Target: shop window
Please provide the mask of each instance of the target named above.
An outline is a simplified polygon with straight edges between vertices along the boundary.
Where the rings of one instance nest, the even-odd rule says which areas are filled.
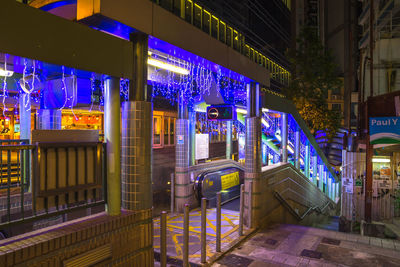
[[[161,116],[155,116],[157,115],[153,116],[153,146],[156,147],[161,147],[162,145],[161,135],[162,123]]]
[[[209,12],[205,10],[203,10],[203,16],[202,21],[203,31],[207,33],[208,34],[210,34],[211,18],[211,16]]]
[[[218,29],[219,23],[218,18],[217,18],[214,16],[212,16],[211,25],[211,33],[212,37],[216,38],[217,40],[218,38]]]
[[[219,40],[224,43],[226,43],[226,24],[224,22],[220,21],[219,26]]]
[[[232,47],[232,37],[233,31],[231,27],[227,26],[226,35],[226,44],[231,47]]]
[[[193,24],[197,27],[201,29],[202,27],[202,9],[199,5],[195,4],[194,9],[194,19]]]
[[[341,111],[341,104],[332,104],[332,110],[339,111]]]
[[[164,117],[164,145],[169,145],[169,119],[168,117]]]
[[[170,140],[170,145],[174,145],[175,137],[175,121],[176,119],[171,117],[169,120],[170,128],[169,126]]]
[[[189,0],[186,0],[185,3],[185,20],[190,23],[192,24],[193,5],[193,2]]]

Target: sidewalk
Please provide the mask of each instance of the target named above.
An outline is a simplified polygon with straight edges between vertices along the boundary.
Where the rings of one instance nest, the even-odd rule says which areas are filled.
[[[168,264],[180,266],[182,264],[183,244],[183,214],[168,214],[167,219],[167,248]],[[189,260],[192,266],[201,266],[200,261],[201,252],[200,239],[201,217],[201,209],[196,209],[191,211],[189,217]],[[232,247],[234,242],[235,243],[240,240],[238,235],[239,213],[240,212],[222,209],[221,234],[221,250],[225,251]],[[206,249],[208,262],[221,253],[216,253],[216,209],[207,209],[207,244]],[[159,260],[160,246],[160,218],[156,218],[154,221],[154,244],[155,258]]]
[[[293,225],[276,225],[259,231],[251,238],[218,261],[212,266],[219,267],[224,267],[247,266],[251,267],[266,266],[378,266],[400,266],[400,241],[387,239],[382,239],[332,231],[308,227]]]

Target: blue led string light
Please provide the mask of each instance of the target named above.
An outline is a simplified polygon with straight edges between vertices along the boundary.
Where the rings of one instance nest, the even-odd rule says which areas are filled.
[[[7,109],[5,103],[6,95],[8,95],[7,88],[7,75],[4,75],[3,84],[2,102],[3,104],[3,116],[5,116],[5,112]],[[7,66],[8,54],[5,54],[4,71],[7,72]]]

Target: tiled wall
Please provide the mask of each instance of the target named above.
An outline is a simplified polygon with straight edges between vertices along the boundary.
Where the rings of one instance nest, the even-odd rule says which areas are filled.
[[[153,266],[152,229],[152,214],[151,209],[147,210],[134,212],[130,211],[122,211],[121,216],[109,216],[103,213],[32,232],[0,241],[0,266],[78,266],[84,264],[94,264],[97,266]]]

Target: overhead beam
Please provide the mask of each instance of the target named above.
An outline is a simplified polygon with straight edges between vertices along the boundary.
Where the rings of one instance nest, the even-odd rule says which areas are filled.
[[[64,19],[15,1],[16,0],[4,0],[0,9],[0,27],[3,31],[0,35],[0,52],[42,61],[44,62],[61,65],[102,74],[107,74],[115,77],[132,78],[132,63],[133,53],[132,44],[128,41],[97,31],[86,26],[70,21]]]

